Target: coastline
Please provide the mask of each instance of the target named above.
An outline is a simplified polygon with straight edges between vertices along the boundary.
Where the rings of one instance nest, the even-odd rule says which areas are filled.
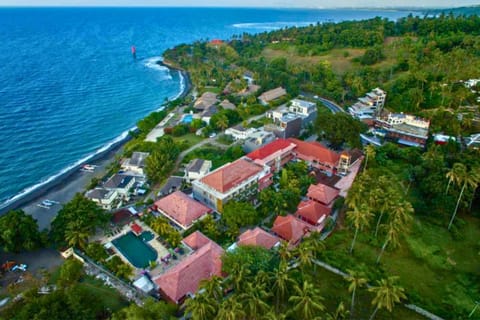
[[[36,219],[41,230],[49,227],[50,223],[61,208],[63,203],[70,201],[76,193],[84,191],[93,177],[102,177],[106,172],[106,167],[114,160],[116,156],[122,154],[125,143],[132,139],[131,134],[123,134],[112,141],[110,145],[103,146],[94,154],[76,163],[76,164],[53,176],[30,191],[24,191],[16,195],[4,204],[0,205],[0,216],[11,210],[22,209],[28,214],[32,215]],[[181,82],[181,90],[175,99],[181,99],[188,95],[192,87],[190,77],[187,71],[180,69],[162,61],[157,61],[158,64],[179,72]],[[57,201],[61,204],[54,205],[49,209],[38,207],[37,204],[46,199]],[[83,164],[88,163],[98,166],[94,173],[81,172],[80,170]],[[135,128],[125,132],[136,130],[136,126]]]

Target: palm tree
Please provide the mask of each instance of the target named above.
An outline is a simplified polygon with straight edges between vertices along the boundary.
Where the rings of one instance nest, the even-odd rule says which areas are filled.
[[[375,232],[374,236],[377,237],[379,228],[383,217],[385,213],[389,212],[392,208],[394,208],[398,207],[400,199],[395,191],[391,188],[387,187],[387,189],[382,193],[382,197],[380,207],[380,214],[376,225]]]
[[[222,114],[223,115],[219,115],[217,119],[217,127],[219,127],[222,131],[228,128],[229,122],[227,116]]]
[[[65,231],[65,240],[67,241],[68,245],[73,247],[77,246],[81,248],[85,248],[85,246],[90,235],[90,231],[83,224],[80,220],[75,220],[77,221],[72,221],[67,224]]]
[[[449,189],[451,184],[453,183],[456,185],[460,185],[462,177],[466,175],[466,170],[467,172],[466,166],[461,163],[455,163],[450,171],[447,172],[446,176],[448,180],[447,188],[446,189],[445,194],[448,194]]]
[[[187,299],[186,304],[185,314],[190,314],[192,319],[204,320],[208,320],[213,318],[217,311],[215,305],[217,304],[217,300],[212,299],[202,294],[198,294],[193,298]]]
[[[253,284],[251,281],[246,286],[244,293],[240,294],[238,297],[244,307],[246,311],[247,317],[250,319],[257,319],[259,315],[266,313],[269,309],[269,305],[265,301],[272,295],[267,292],[264,285]]]
[[[346,318],[349,313],[349,312],[345,307],[344,303],[342,302],[340,302],[334,314],[327,314],[327,320],[341,320]]]
[[[373,215],[370,211],[367,205],[363,204],[360,208],[355,207],[353,210],[347,212],[347,220],[355,229],[354,238],[353,238],[350,250],[350,254],[352,255],[355,244],[356,239],[359,231],[368,226]]]
[[[237,320],[244,319],[246,315],[244,308],[241,303],[238,302],[238,297],[235,295],[231,295],[228,299],[224,300],[219,309],[219,311],[215,319],[218,320]]]
[[[294,254],[298,263],[303,271],[306,271],[306,268],[311,266],[314,257],[313,256],[313,248],[311,243],[309,242],[303,242],[295,249]]]
[[[458,198],[457,201],[456,206],[448,226],[448,230],[450,230],[458,210],[460,202],[466,187],[471,187],[475,190],[477,188],[478,184],[480,181],[480,171],[476,168],[472,168],[469,172],[465,171],[463,176],[461,176],[459,180],[462,184],[462,188]]]
[[[287,241],[281,241],[280,245],[277,250],[280,258],[281,260],[282,261],[286,263],[290,260],[292,256],[292,252],[290,251],[289,244]]]
[[[413,208],[408,201],[401,202],[392,210],[391,215],[392,216],[387,226],[387,232],[384,244],[382,246],[381,251],[378,256],[376,263],[378,264],[386,248],[390,243],[395,249],[399,244],[399,239],[400,235],[408,231],[408,226],[412,220]]]
[[[356,291],[360,288],[365,286],[367,284],[367,280],[363,272],[353,271],[355,270],[350,270],[346,269],[349,275],[344,278],[350,283],[348,289],[349,292],[352,293],[350,312],[351,317],[353,317],[355,300]]]
[[[309,320],[326,309],[322,302],[323,298],[321,297],[318,289],[312,284],[307,281],[304,281],[302,287],[294,286],[295,294],[290,297],[288,301],[293,304],[291,312],[294,316],[294,318],[300,318]]]
[[[368,160],[370,159],[374,159],[376,154],[375,148],[373,145],[369,144],[365,146],[365,156],[366,154],[365,161],[364,170],[368,169],[367,168]]]
[[[213,276],[213,277],[209,279],[205,279],[200,282],[199,291],[203,291],[203,295],[207,296],[217,301],[222,299],[223,295],[223,278],[222,278],[218,276]]]
[[[272,277],[274,280],[272,287],[275,293],[276,303],[276,309],[277,313],[279,312],[280,302],[284,300],[289,289],[295,283],[290,276],[286,262],[280,262],[279,267],[273,272]]]
[[[375,316],[379,309],[386,308],[390,313],[393,309],[395,303],[399,303],[402,299],[406,299],[406,295],[404,293],[404,289],[396,284],[398,277],[393,277],[393,276],[383,280],[377,281],[377,285],[369,289],[369,291],[375,294],[372,304],[375,305],[375,309],[371,316],[370,315],[370,320],[374,319]]]
[[[240,266],[236,271],[235,273],[230,274],[230,275],[227,279],[228,281],[236,292],[242,292],[242,287],[246,284],[245,281],[248,276],[249,276],[250,272],[251,271],[243,266]]]

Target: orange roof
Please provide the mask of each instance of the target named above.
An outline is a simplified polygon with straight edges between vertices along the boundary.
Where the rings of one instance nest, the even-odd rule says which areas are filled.
[[[292,145],[293,146],[295,145],[291,142],[285,139],[278,139],[274,141],[273,141],[258,149],[246,155],[249,159],[255,160],[260,159],[264,159],[277,152],[285,149]]]
[[[340,191],[337,189],[320,183],[320,184],[315,185],[311,184],[309,188],[307,193],[307,197],[326,205],[329,206],[333,200],[337,198],[339,195]]]
[[[207,237],[200,231],[196,231],[183,239],[184,244],[185,244],[189,247],[194,250],[196,250],[202,247],[212,241]]]
[[[305,219],[309,224],[316,225],[322,217],[326,218],[331,212],[331,208],[314,201],[310,200],[306,201],[302,201],[297,207],[296,216],[299,216]]]
[[[131,230],[136,234],[138,235],[142,233],[143,230],[138,224],[134,223],[131,226]]]
[[[306,234],[313,228],[310,225],[291,215],[284,216],[279,216],[275,219],[274,224],[271,230],[285,240],[293,243],[297,243]]]
[[[263,170],[261,166],[255,164],[244,159],[239,159],[216,170],[204,177],[199,181],[222,193],[226,193],[227,192],[234,187],[239,184]]]
[[[267,249],[270,249],[278,243],[281,242],[279,238],[269,233],[258,227],[254,228],[256,229],[246,231],[239,236],[239,240],[237,242],[238,245],[251,246],[261,246]]]
[[[297,145],[296,149],[296,153],[307,159],[311,160],[315,160],[319,162],[328,164],[333,167],[337,165],[340,157],[337,153],[329,149],[318,142],[307,142],[303,141],[293,138],[289,138],[290,141]]]
[[[163,213],[171,218],[176,222],[187,229],[193,222],[201,217],[205,214],[211,212],[211,209],[200,203],[196,201],[181,191],[177,191],[155,202],[155,206]]]
[[[222,264],[221,257],[224,251],[219,245],[207,238],[209,241],[202,246],[196,251],[171,269],[153,280],[160,289],[162,293],[166,295],[171,301],[178,303],[189,293],[194,294],[198,289],[200,282],[205,279],[208,279],[215,275],[222,276],[221,270]]]

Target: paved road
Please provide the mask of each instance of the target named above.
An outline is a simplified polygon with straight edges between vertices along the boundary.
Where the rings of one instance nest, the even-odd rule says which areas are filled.
[[[331,110],[331,112],[335,114],[335,113],[342,112],[346,113],[346,111],[341,107],[334,102],[330,100],[321,97],[317,99],[325,106],[329,109]]]

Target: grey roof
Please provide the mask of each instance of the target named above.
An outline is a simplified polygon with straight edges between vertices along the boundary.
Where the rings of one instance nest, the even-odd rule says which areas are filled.
[[[183,182],[183,177],[171,176],[167,181],[166,183],[159,192],[159,194],[165,195],[177,190],[180,190],[181,187]]]
[[[145,159],[149,156],[149,153],[145,152],[133,152],[133,153],[128,163],[132,166],[143,167],[144,167],[145,163]]]
[[[116,174],[110,178],[105,182],[104,187],[108,189],[112,189],[123,188],[128,185],[133,178],[132,176],[117,174]]]
[[[211,106],[209,107],[202,113],[202,117],[209,117],[217,113],[218,112],[218,108],[215,106]]]
[[[190,161],[186,168],[187,171],[190,172],[196,172],[198,173],[202,167],[205,161],[206,160],[200,159],[194,159]]]
[[[103,199],[108,198],[107,196],[110,192],[111,191],[101,188],[97,188],[92,190],[87,191],[86,196],[87,198],[92,199]]]

